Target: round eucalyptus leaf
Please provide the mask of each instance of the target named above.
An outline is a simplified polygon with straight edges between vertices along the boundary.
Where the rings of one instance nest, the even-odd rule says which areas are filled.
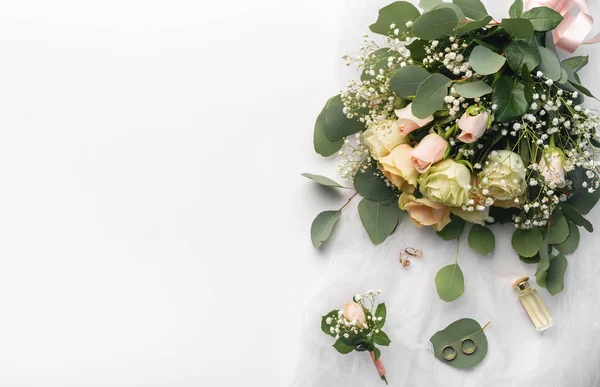
[[[493,19],[491,16],[487,16],[483,18],[483,19],[471,21],[463,24],[456,28],[456,33],[460,36],[464,35],[470,32],[484,27],[488,25]]]
[[[522,18],[507,18],[502,20],[502,25],[506,32],[511,35],[512,38],[517,39],[527,39],[531,38],[534,34],[534,28],[532,23],[528,19]]]
[[[465,220],[455,215],[451,215],[451,222],[447,225],[440,231],[436,232],[439,237],[446,241],[457,239],[461,236],[463,232],[465,227]]]
[[[552,215],[551,224],[548,237],[548,243],[554,245],[561,244],[566,241],[569,235],[569,229],[568,224],[566,219],[559,210]]]
[[[547,48],[539,46],[539,49],[541,57],[541,62],[537,69],[543,73],[545,77],[552,79],[554,81],[560,81],[562,74],[562,68],[560,64],[559,60],[555,53],[551,50]]]
[[[468,240],[470,247],[475,251],[482,255],[487,255],[493,252],[495,248],[495,237],[492,231],[488,227],[475,224],[471,229],[469,233]]]
[[[456,5],[452,3],[448,3],[442,2],[442,3],[438,5],[433,8],[435,10],[443,8],[447,8],[453,10],[457,16],[458,20],[464,20],[466,17],[464,13],[461,8]]]
[[[307,173],[302,173],[301,175],[316,182],[321,185],[328,187],[341,188],[347,188],[333,180],[324,176]]]
[[[392,234],[398,224],[401,212],[401,210],[396,202],[386,206],[378,202],[373,202],[366,199],[362,199],[358,206],[358,211],[361,221],[373,244],[377,245],[383,242],[388,236]]]
[[[546,288],[551,295],[555,295],[561,292],[564,288],[564,277],[568,264],[567,260],[563,254],[558,254],[550,259],[550,265],[546,273],[545,282]]]
[[[378,34],[387,35],[391,32],[390,25],[395,24],[397,29],[404,33],[409,28],[405,24],[409,21],[414,21],[421,15],[418,9],[411,3],[404,1],[397,1],[389,5],[380,9],[377,21],[369,27],[371,31]]]
[[[513,4],[511,6],[509,10],[509,15],[514,18],[518,18],[522,16],[524,7],[523,0],[515,0]]]
[[[526,258],[533,257],[540,251],[540,247],[543,243],[544,239],[543,235],[539,228],[535,228],[527,230],[523,229],[519,229],[515,231],[512,237],[512,245],[515,251],[521,256]]]
[[[393,76],[390,82],[390,86],[392,91],[401,97],[406,98],[415,96],[419,87],[430,75],[428,71],[420,67],[414,66],[408,66],[398,70]]]
[[[387,186],[386,182],[383,180],[381,172],[375,167],[371,165],[372,166],[367,167],[365,171],[359,170],[356,174],[354,181],[355,190],[364,198],[374,202],[389,202],[393,199],[395,195],[391,188]]]
[[[325,129],[325,133],[328,139],[333,142],[341,140],[345,137],[357,133],[365,128],[365,124],[356,119],[349,119],[343,111],[344,106],[340,94],[331,99],[327,107],[326,114]]]
[[[457,83],[453,86],[458,94],[466,98],[475,98],[483,96],[492,93],[493,91],[492,87],[482,81],[475,81],[473,82]]]
[[[327,157],[331,156],[341,149],[344,142],[343,140],[334,141],[330,141],[325,133],[326,117],[327,106],[329,105],[329,100],[326,105],[321,112],[318,117],[315,124],[314,131],[313,143],[315,152],[322,156]]]
[[[493,103],[497,105],[495,113],[496,120],[502,122],[508,122],[520,117],[528,111],[530,105],[527,101],[525,94],[525,86],[515,78],[507,76],[501,76],[495,86],[492,98]]]
[[[533,26],[535,31],[544,32],[550,31],[554,29],[562,22],[563,18],[561,14],[550,8],[546,7],[537,7],[529,10],[522,15],[523,18],[529,19]]]
[[[563,65],[568,67],[572,69],[573,72],[576,72],[587,65],[589,61],[589,56],[576,56],[564,60],[560,63]]]
[[[590,233],[594,231],[593,225],[579,213],[579,211],[572,206],[567,203],[562,203],[561,208],[565,217],[571,222],[577,225],[585,228]]]
[[[420,0],[419,3],[419,7],[423,9],[426,12],[430,11],[440,4],[444,4],[445,3],[441,0]]]
[[[506,58],[502,56],[497,54],[488,48],[483,46],[476,46],[470,54],[469,61],[474,70],[478,73],[484,75],[488,75],[497,73],[503,66],[506,62]]]
[[[566,255],[572,254],[576,251],[579,246],[580,240],[580,232],[578,227],[574,223],[569,223],[569,236],[566,241],[561,244],[555,246],[555,248],[563,254]]]
[[[470,368],[480,363],[486,356],[488,349],[488,344],[487,339],[482,327],[476,320],[465,318],[454,322],[444,329],[435,333],[430,340],[433,346],[435,357],[442,362],[450,366],[457,368]],[[470,338],[476,343],[476,351],[470,355],[464,354],[460,349],[460,341],[465,338]],[[441,355],[442,348],[447,345],[452,346],[457,352],[456,358],[450,361],[445,360]]]
[[[438,294],[441,299],[447,302],[451,302],[461,296],[464,292],[464,278],[463,273],[458,264],[451,264],[440,269],[435,278],[435,281]]]
[[[437,73],[430,75],[419,87],[412,105],[412,113],[418,118],[424,119],[441,109],[444,103],[444,99],[448,94],[449,87],[452,81],[444,75]]]
[[[422,15],[414,22],[413,29],[414,35],[419,38],[427,40],[431,40],[443,38],[444,36],[451,35],[454,31],[458,24],[458,18],[454,10],[447,8],[442,8],[433,10]]]
[[[513,41],[506,46],[505,50],[505,54],[508,64],[515,72],[520,73],[523,64],[527,64],[529,69],[534,69],[541,63],[541,56],[538,45],[533,38],[531,41],[517,40]]]
[[[465,15],[469,18],[475,20],[479,20],[487,16],[488,16],[488,12],[482,2],[478,0],[454,0],[452,2],[462,9]]]
[[[311,227],[311,239],[314,247],[317,248],[321,247],[324,242],[328,240],[335,225],[339,219],[341,215],[341,209],[336,211],[326,211],[319,214],[314,220]]]

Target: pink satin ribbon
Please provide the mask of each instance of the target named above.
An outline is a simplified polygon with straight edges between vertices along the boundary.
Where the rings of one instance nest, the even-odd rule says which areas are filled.
[[[375,360],[375,355],[373,351],[370,351],[370,355],[373,362],[377,370],[379,376],[383,378],[386,374],[386,370],[381,358]]]
[[[600,42],[600,33],[586,41],[587,36],[591,32],[594,20],[590,13],[586,0],[526,0],[524,7],[525,11],[535,7],[548,7],[560,13],[564,18],[560,25],[553,31],[553,37],[556,46],[568,52],[572,53],[582,44],[592,44]],[[570,11],[578,8],[579,12],[575,15]]]

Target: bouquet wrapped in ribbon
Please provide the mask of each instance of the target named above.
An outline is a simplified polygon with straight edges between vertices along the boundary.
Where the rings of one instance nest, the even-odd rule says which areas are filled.
[[[591,232],[594,228],[584,217],[600,199],[598,150],[600,139],[597,130],[600,117],[582,106],[585,97],[595,98],[583,84],[577,72],[588,63],[588,57],[576,56],[560,61],[556,46],[571,51],[586,38],[591,20],[583,1],[562,1],[559,10],[518,0],[510,7],[510,17],[497,21],[487,14],[485,6],[478,0],[455,0],[451,3],[434,0],[421,0],[420,9],[407,2],[397,1],[380,10],[378,19],[369,29],[380,37],[367,37],[357,56],[343,55],[346,62],[360,71],[360,80],[349,82],[347,88],[327,102],[316,122],[314,133],[314,149],[322,156],[338,155],[340,161],[338,172],[363,198],[358,207],[361,220],[372,242],[378,245],[394,232],[401,216],[407,215],[416,227],[432,227],[443,240],[457,239],[463,234],[466,224],[471,224],[468,234],[469,245],[484,256],[494,251],[495,237],[488,225],[511,222],[515,229],[511,244],[522,261],[537,265],[536,281],[553,295],[561,291],[567,263],[566,256],[578,248],[581,227]],[[319,248],[328,238],[344,208],[320,213],[312,224],[311,235],[314,246]],[[304,175],[328,187],[351,188],[320,175]],[[573,15],[567,13],[570,3],[579,5],[582,22],[574,24]]]

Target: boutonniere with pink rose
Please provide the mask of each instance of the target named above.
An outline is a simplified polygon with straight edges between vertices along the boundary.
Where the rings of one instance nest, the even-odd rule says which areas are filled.
[[[359,79],[350,81],[344,91],[329,99],[319,115],[314,128],[314,150],[323,157],[338,156],[338,171],[345,184],[316,174],[303,174],[323,186],[357,191],[348,200],[361,195],[358,211],[367,235],[374,244],[380,244],[393,234],[402,218],[407,217],[417,228],[430,227],[445,241],[456,240],[467,232],[470,248],[482,255],[493,254],[496,243],[492,225],[510,223],[514,229],[512,243],[516,258],[536,266],[536,282],[554,295],[562,291],[568,255],[574,253],[579,245],[581,228],[591,233],[594,227],[585,217],[600,199],[599,116],[582,106],[585,97],[596,98],[583,84],[578,72],[588,63],[588,56],[565,57],[565,52],[573,52],[580,44],[598,42],[598,37],[586,40],[592,21],[585,1],[517,0],[510,8],[510,17],[495,21],[480,0],[453,0],[452,4],[438,0],[420,1],[420,9],[406,1],[396,1],[381,9],[370,30],[379,37],[366,36],[361,48],[353,55],[343,55],[347,65],[356,67]],[[319,213],[311,226],[311,239],[316,248],[326,243],[346,207],[346,203],[340,208]],[[446,278],[447,267],[441,269],[435,280],[442,300],[450,301],[460,296],[464,289],[464,280],[457,261]]]
[[[322,317],[321,326],[322,331],[335,339],[334,347],[340,354],[348,354],[354,351],[361,352],[368,352],[380,378],[387,383],[385,367],[381,358],[381,353],[376,345],[387,346],[392,342],[383,331],[383,327],[386,321],[386,308],[385,303],[376,305],[376,300],[383,290],[369,290],[363,294],[358,294],[353,297],[352,301],[343,305],[340,310],[334,310]]]

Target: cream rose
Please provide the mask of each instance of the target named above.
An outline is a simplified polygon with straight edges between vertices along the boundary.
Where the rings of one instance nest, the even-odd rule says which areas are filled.
[[[441,231],[446,225],[450,223],[450,208],[441,203],[435,202],[427,198],[417,198],[412,194],[405,192],[401,194],[399,201],[399,205],[401,209],[407,211],[410,218],[414,225],[420,228],[426,226],[430,226],[436,231]]]
[[[449,159],[440,162],[434,165],[425,173],[420,176],[419,181],[420,192],[426,197],[434,201],[439,202],[451,207],[461,207],[468,203],[471,178],[471,174],[468,168],[464,165]]]
[[[394,148],[390,154],[384,157],[379,160],[381,169],[384,174],[393,184],[401,189],[407,184],[412,186],[416,186],[419,173],[417,171],[411,161],[411,153],[413,148],[406,144],[402,144]]]
[[[544,152],[539,163],[541,173],[547,185],[552,188],[564,188],[566,184],[565,172],[563,164],[563,155],[558,149],[551,149],[553,150]]]
[[[448,146],[448,144],[444,138],[436,134],[429,134],[422,139],[421,141],[414,149],[411,153],[411,161],[419,173],[424,173],[435,163],[443,159]]]
[[[487,111],[479,112],[479,107],[475,105],[475,109],[467,110],[460,119],[458,125],[462,132],[456,137],[461,141],[465,143],[472,143],[478,140],[485,132],[489,124],[489,115]],[[474,113],[476,115],[470,115]]]
[[[362,323],[366,323],[366,317],[363,308],[360,304],[353,302],[349,302],[351,303],[344,304],[342,308],[342,312],[344,317],[351,321],[357,321]]]
[[[363,142],[367,145],[373,158],[377,160],[388,155],[398,145],[407,143],[409,141],[400,132],[400,128],[398,122],[394,120],[385,120],[373,124],[363,133],[362,138]]]
[[[410,133],[428,124],[433,121],[434,117],[432,115],[424,119],[420,119],[416,117],[412,114],[412,103],[411,103],[403,109],[395,110],[396,116],[399,118],[398,123],[400,132],[403,136],[407,136]]]
[[[482,192],[487,196],[499,201],[510,200],[519,197],[525,193],[526,187],[526,170],[523,161],[519,155],[513,152],[506,150],[492,152],[485,161],[483,170],[478,175]]]
[[[484,211],[479,211],[475,209],[472,211],[464,210],[461,208],[451,208],[451,213],[465,220],[466,221],[474,224],[485,225],[486,222],[490,223],[495,220],[489,215],[490,207],[486,207]]]

